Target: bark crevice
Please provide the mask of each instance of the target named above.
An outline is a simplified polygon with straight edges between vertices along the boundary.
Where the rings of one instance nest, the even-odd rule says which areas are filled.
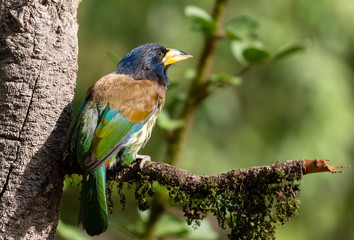
[[[10,176],[12,172],[13,168],[13,164],[12,166],[11,164],[7,175],[6,178],[5,184],[4,184],[2,189],[0,193],[0,203],[2,198],[2,197],[4,193],[5,192],[9,182]]]

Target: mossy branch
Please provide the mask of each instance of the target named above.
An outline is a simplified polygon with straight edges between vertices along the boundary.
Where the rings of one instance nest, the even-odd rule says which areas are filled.
[[[136,183],[136,196],[139,208],[143,211],[149,207],[148,200],[153,194],[152,184],[155,180],[161,185],[166,187],[171,198],[177,203],[181,204],[188,223],[198,225],[207,214],[215,215],[221,228],[228,226],[231,230],[229,239],[246,239],[250,236],[255,239],[274,239],[276,226],[288,222],[297,212],[299,205],[299,185],[303,175],[318,172],[340,172],[333,169],[346,166],[331,167],[323,160],[298,159],[265,166],[259,166],[246,169],[237,169],[214,175],[198,175],[165,163],[146,161],[137,161],[127,167],[118,166],[108,172],[108,180],[115,180],[121,184],[125,182]]]
[[[300,159],[298,160],[291,160],[270,165],[252,167],[245,169],[236,169],[223,173],[211,175],[201,175],[195,174],[174,166],[170,165],[166,163],[149,161],[142,161],[138,160],[127,166],[121,166],[117,165],[114,169],[108,171],[107,176],[108,180],[115,180],[119,182],[128,182],[137,180],[142,176],[152,181],[157,181],[162,185],[178,187],[185,190],[194,191],[206,183],[214,183],[229,188],[229,185],[234,183],[235,180],[239,181],[240,179],[250,181],[257,183],[265,173],[274,170],[294,173],[299,181],[303,175],[318,172],[330,172],[332,173],[343,172],[332,169],[348,167],[349,166],[331,166],[326,163],[329,160],[315,159]]]

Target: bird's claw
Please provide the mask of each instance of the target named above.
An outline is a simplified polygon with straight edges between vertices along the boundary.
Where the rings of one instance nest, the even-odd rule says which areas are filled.
[[[146,162],[147,162],[151,161],[151,157],[147,155],[138,155],[135,157],[137,158],[135,159],[140,161],[139,166],[140,170],[142,170]]]

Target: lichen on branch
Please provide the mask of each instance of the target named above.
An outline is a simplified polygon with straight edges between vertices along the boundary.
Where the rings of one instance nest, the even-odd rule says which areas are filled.
[[[136,162],[127,167],[118,166],[108,173],[108,179],[115,180],[120,183],[137,184],[136,196],[140,210],[148,208],[148,199],[153,193],[152,185],[154,181],[167,188],[170,196],[173,201],[181,205],[185,216],[189,224],[199,225],[200,221],[208,214],[216,216],[219,226],[223,228],[229,227],[231,231],[229,235],[229,239],[274,239],[276,226],[288,222],[297,212],[299,205],[300,181],[305,171],[305,160],[301,159],[278,163],[267,166],[252,167],[247,169],[238,169],[223,173],[212,175],[197,175],[165,163],[151,162]]]

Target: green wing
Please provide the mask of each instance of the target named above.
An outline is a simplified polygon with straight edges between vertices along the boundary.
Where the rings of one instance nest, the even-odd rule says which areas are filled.
[[[76,122],[71,135],[70,147],[71,151],[75,155],[77,160],[82,168],[89,172],[91,172],[98,168],[100,164],[101,164],[115,155],[120,150],[122,145],[129,137],[129,135],[139,130],[143,124],[140,123],[130,122],[120,115],[118,109],[111,109],[106,105],[98,105],[88,100],[82,109]]]
[[[113,157],[120,151],[123,145],[129,138],[132,134],[140,130],[143,124],[129,121],[124,117],[120,114],[118,109],[111,109],[108,105],[104,112],[101,120],[96,130],[95,135],[92,141],[91,150],[91,155],[87,158],[85,162],[85,166],[88,171],[93,171],[104,162]]]

